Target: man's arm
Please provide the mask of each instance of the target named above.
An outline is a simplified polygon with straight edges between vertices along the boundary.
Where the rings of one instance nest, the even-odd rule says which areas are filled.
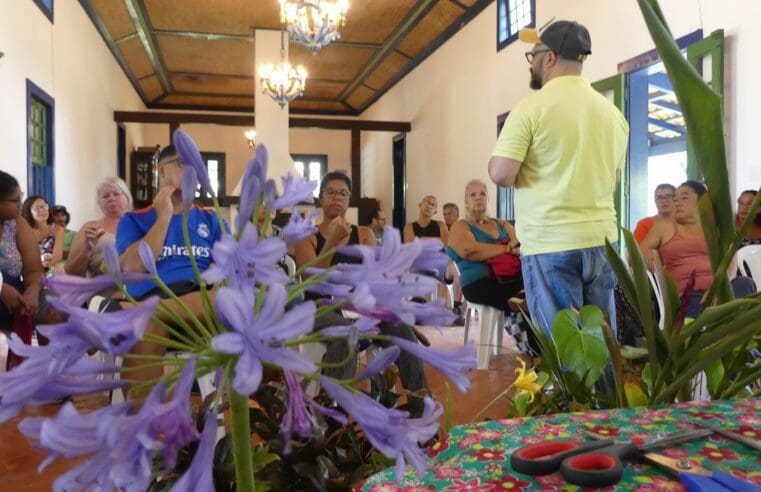
[[[520,167],[521,162],[509,158],[497,156],[492,156],[490,160],[488,169],[490,178],[496,185],[507,187],[514,185],[516,176]]]

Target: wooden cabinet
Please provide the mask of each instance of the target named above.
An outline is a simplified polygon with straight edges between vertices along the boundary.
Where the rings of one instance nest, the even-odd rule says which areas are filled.
[[[134,203],[134,208],[138,209],[146,207],[152,204],[154,194],[158,187],[158,180],[156,168],[156,160],[161,147],[158,146],[154,147],[139,147],[132,151],[130,157],[130,187]]]

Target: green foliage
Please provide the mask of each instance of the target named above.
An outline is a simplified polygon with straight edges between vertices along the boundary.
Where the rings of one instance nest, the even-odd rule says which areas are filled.
[[[560,312],[553,323],[552,332],[555,343],[558,348],[558,355],[562,364],[575,374],[579,381],[586,386],[591,386],[599,379],[610,357],[603,337],[601,325],[603,320],[602,312],[595,306],[584,306],[577,317],[572,311],[567,309]]]

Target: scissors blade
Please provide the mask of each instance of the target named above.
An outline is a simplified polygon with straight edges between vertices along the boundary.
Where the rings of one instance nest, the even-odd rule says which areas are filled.
[[[699,421],[692,421],[693,424],[710,430],[732,440],[743,444],[753,449],[761,451],[761,441],[756,440],[736,433],[736,432]]]
[[[651,442],[647,442],[637,447],[641,450],[646,450],[664,447],[705,437],[708,437],[713,431],[706,429],[697,429],[677,432],[668,434]]]
[[[687,472],[708,477],[712,476],[712,472],[693,463],[685,459],[679,459],[671,458],[657,453],[649,452],[643,454],[643,458],[647,461],[652,463],[660,467],[679,479],[680,473]]]

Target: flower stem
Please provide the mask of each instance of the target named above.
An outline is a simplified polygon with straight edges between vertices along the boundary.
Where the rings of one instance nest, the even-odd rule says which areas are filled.
[[[232,420],[232,429],[233,453],[235,465],[237,485],[236,490],[243,492],[255,492],[251,447],[251,438],[248,403],[248,396],[237,393],[230,384],[229,391],[230,405],[230,409]]]

